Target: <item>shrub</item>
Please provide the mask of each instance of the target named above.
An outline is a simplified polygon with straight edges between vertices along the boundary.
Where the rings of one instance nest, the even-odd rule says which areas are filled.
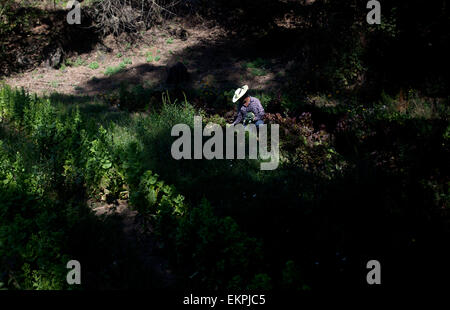
[[[22,91],[13,91],[7,86],[0,91],[3,115],[2,123],[6,122],[23,130],[23,135],[28,134],[27,138],[6,136],[1,135],[0,146],[0,194],[3,198],[0,202],[0,275],[0,282],[5,282],[7,287],[19,289],[67,289],[65,264],[68,260],[66,244],[70,230],[73,226],[66,221],[66,211],[72,206],[67,202],[61,203],[53,196],[59,190],[57,169],[61,154],[66,151],[63,146],[65,140],[62,136],[70,126],[77,126],[72,118],[66,123],[58,117],[47,100],[42,100],[35,97],[26,99],[26,94]]]
[[[236,276],[242,277],[244,286],[252,278],[254,270],[260,266],[261,258],[261,245],[256,239],[248,237],[246,234],[240,231],[235,221],[229,217],[220,218],[215,216],[211,206],[206,200],[202,200],[200,205],[190,210],[190,212],[181,218],[176,234],[176,244],[178,263],[182,265],[193,266],[193,270],[188,271],[196,274],[196,279],[193,281],[209,288],[225,288],[235,283]]]
[[[333,138],[325,129],[315,130],[310,112],[304,112],[298,118],[290,117],[282,117],[279,113],[273,114],[267,113],[266,118],[269,123],[280,124],[280,148],[284,155],[282,159],[283,162],[301,167],[306,171],[316,174],[326,179],[330,179],[342,173],[347,165],[342,156],[336,152],[332,144]]]
[[[205,124],[210,123],[217,124],[223,127],[226,126],[226,120],[222,117],[216,114],[215,114],[211,116],[206,118],[203,120]]]
[[[269,93],[263,92],[255,92],[255,93],[251,95],[259,99],[264,109],[268,109],[267,108],[269,104],[273,99],[273,95]],[[232,97],[232,95],[230,91],[229,95],[231,95],[231,99]],[[234,95],[234,90],[233,93]]]
[[[84,66],[86,63],[87,62],[80,57],[79,57],[73,62],[73,66],[77,67],[82,66]]]
[[[104,35],[112,33],[116,36],[124,32],[127,33],[137,33],[149,28],[157,22],[164,21],[168,16],[173,15],[173,11],[180,5],[175,0],[161,1],[157,1],[135,0],[124,3],[117,3],[112,0],[104,0],[102,1],[95,1],[93,4],[93,9],[89,10],[89,14],[96,20],[96,26],[102,31]]]
[[[121,62],[118,66],[114,67],[107,67],[106,72],[105,70],[105,75],[110,76],[118,73],[122,71],[126,68],[127,65],[123,62]]]
[[[408,215],[416,224],[431,215],[439,224],[437,215],[448,208],[448,185],[440,169],[449,147],[450,128],[445,120],[418,119],[407,112],[396,114],[383,108],[381,104],[348,106],[348,111],[334,110],[322,103],[317,109],[353,122],[339,122],[336,135],[361,136],[349,145],[361,153],[344,158],[330,131],[313,123],[314,112],[302,114],[298,117],[283,117],[279,114],[267,114],[269,123],[274,122],[280,125],[282,163],[276,171],[259,171],[259,162],[243,160],[203,161],[177,161],[168,156],[174,138],[170,134],[173,124],[184,123],[193,126],[193,115],[205,115],[188,103],[170,99],[169,93],[164,93],[160,105],[149,113],[106,112],[108,107],[89,102],[72,105],[56,104],[57,97],[43,98],[28,95],[25,91],[2,87],[0,91],[0,280],[9,288],[65,288],[63,269],[68,258],[87,251],[101,261],[116,256],[117,252],[103,252],[104,246],[117,238],[118,228],[104,230],[103,220],[93,220],[91,211],[85,204],[86,199],[101,200],[128,199],[145,220],[140,222],[156,236],[159,253],[169,256],[172,266],[187,286],[213,289],[261,290],[283,288],[307,291],[310,274],[301,272],[316,259],[303,255],[319,249],[308,240],[311,233],[324,238],[335,238],[320,228],[324,212],[332,211],[331,232],[353,224],[347,215],[356,212],[368,220],[375,213],[375,221],[395,213],[391,227],[397,227],[397,216]],[[132,106],[142,98],[147,98],[146,88],[123,88],[122,100]],[[349,232],[357,242],[366,236],[357,229]],[[105,267],[105,276],[98,280],[107,282],[116,276]],[[324,253],[324,258],[330,262],[336,259],[334,243],[329,255]],[[370,132],[375,132],[385,144],[374,144]],[[218,114],[204,120],[224,121]],[[410,176],[418,174],[418,182],[410,182]],[[411,244],[395,241],[394,246]],[[388,231],[384,237],[391,238],[393,231]],[[348,272],[346,264],[341,264],[344,273]],[[344,248],[347,242],[336,241]],[[377,158],[383,159],[381,169]],[[74,250],[74,244],[83,249]],[[294,250],[292,244],[301,244]],[[225,200],[222,193],[229,193]]]
[[[4,282],[4,275],[14,278],[14,283],[8,283],[7,287],[34,289],[66,289],[65,276],[70,244],[74,242],[73,228],[85,221],[81,214],[83,207],[69,202],[74,199],[84,200],[84,188],[89,196],[102,200],[117,199],[123,191],[130,191],[130,202],[151,224],[164,249],[173,254],[174,261],[181,270],[197,270],[200,275],[194,281],[205,287],[228,286],[238,274],[242,279],[242,285],[246,285],[255,277],[261,257],[260,243],[239,230],[235,221],[228,217],[222,218],[215,216],[212,208],[207,201],[203,201],[198,208],[190,208],[174,187],[166,184],[158,175],[145,168],[143,158],[149,159],[144,152],[141,142],[121,131],[120,126],[98,126],[98,119],[83,120],[78,109],[72,109],[67,113],[60,111],[49,99],[31,98],[23,91],[14,91],[7,87],[0,90],[0,104],[2,119],[22,128],[27,136],[19,150],[24,152],[9,152],[10,148],[0,140],[0,215],[0,253],[2,269],[0,273],[0,282]],[[168,136],[172,125],[182,122],[192,125],[193,108],[185,101],[184,105],[170,104],[170,98],[166,93],[161,112],[126,124],[134,129],[136,135],[146,134],[145,144],[152,145],[152,158],[158,158],[162,150],[170,146],[171,140],[161,141],[158,135]]]
[[[160,212],[165,212],[164,208],[171,207],[172,209],[171,215],[184,215],[184,207],[183,203],[184,197],[175,193],[175,190],[173,186],[164,185],[164,181],[158,180],[159,176],[148,169],[142,176],[138,188],[131,197],[131,201],[133,205],[140,213],[145,215],[152,214],[157,214]]]
[[[251,282],[247,287],[250,291],[271,291],[272,289],[271,278],[269,275],[262,273],[255,275]]]
[[[124,58],[122,62],[122,64],[128,65],[132,64],[132,62],[131,58]]]
[[[120,108],[125,110],[132,111],[141,111],[148,106],[153,95],[153,91],[150,89],[146,89],[140,84],[129,87],[124,83],[121,83],[119,90],[119,100]],[[130,88],[130,90],[127,89]]]
[[[124,185],[124,177],[112,155],[111,146],[112,143],[111,138],[107,133],[106,129],[100,126],[98,134],[93,136],[88,134],[84,131],[82,135],[82,149],[81,153],[82,165],[85,171],[84,176],[89,193],[97,196],[104,200],[110,197],[117,198]]]
[[[94,70],[99,68],[99,66],[98,62],[92,62],[89,66],[90,69]]]
[[[9,23],[9,19],[13,16],[14,13],[12,9],[12,5],[13,1],[11,0],[6,0],[1,3],[0,4],[0,36],[2,37],[11,30],[12,30],[13,26]]]
[[[66,239],[65,233],[68,228],[64,226],[64,209],[62,205],[57,206],[51,201],[46,201],[34,196],[26,194],[27,187],[24,183],[17,188],[3,182],[0,186],[0,193],[2,197],[0,204],[0,212],[2,216],[0,220],[0,267],[0,282],[5,281],[5,274],[9,277],[7,287],[19,289],[60,289],[67,288],[65,277],[66,271],[64,266],[68,259],[64,246]],[[22,179],[26,180],[27,174],[22,172]]]
[[[295,262],[291,260],[290,260],[288,261],[287,261],[282,271],[282,285],[284,289],[293,290],[300,290],[305,289],[303,280],[301,276],[299,268]]]
[[[252,75],[257,76],[263,76],[267,74],[267,73],[264,69],[258,68],[251,68],[250,71]]]
[[[29,95],[25,91],[23,88],[19,91],[14,91],[8,86],[4,86],[0,91],[0,120],[4,120],[7,119],[17,125],[21,125],[23,122],[24,111],[30,103],[31,99]]]
[[[243,68],[246,69],[250,70],[250,73],[255,76],[262,76],[267,74],[266,68],[267,70],[268,61],[262,59],[262,58],[258,58],[256,59],[243,64]]]

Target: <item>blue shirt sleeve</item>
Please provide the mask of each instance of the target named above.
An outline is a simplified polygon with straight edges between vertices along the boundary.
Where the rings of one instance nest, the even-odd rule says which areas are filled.
[[[246,109],[244,105],[240,106],[239,109],[238,114],[236,119],[233,123],[233,125],[235,125],[241,122],[241,121],[243,117],[245,113],[246,115]]]
[[[255,115],[255,121],[263,119],[265,114],[264,109],[262,106],[262,105],[259,100],[259,99],[252,97],[251,98],[251,107],[252,111]]]

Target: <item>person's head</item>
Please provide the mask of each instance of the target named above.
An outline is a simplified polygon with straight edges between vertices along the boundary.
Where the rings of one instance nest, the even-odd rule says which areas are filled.
[[[242,87],[237,89],[233,97],[233,103],[237,102],[240,104],[244,104],[247,106],[250,100],[248,91],[248,87],[249,86],[245,85]]]
[[[249,96],[248,92],[241,98],[239,99],[240,103],[247,107],[249,105],[250,99],[250,94]]]

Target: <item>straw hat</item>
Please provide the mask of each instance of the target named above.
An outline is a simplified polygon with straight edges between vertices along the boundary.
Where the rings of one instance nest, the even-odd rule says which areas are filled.
[[[248,86],[246,85],[245,84],[242,88],[238,88],[235,92],[234,96],[233,97],[233,103],[237,102],[247,91],[248,90]]]

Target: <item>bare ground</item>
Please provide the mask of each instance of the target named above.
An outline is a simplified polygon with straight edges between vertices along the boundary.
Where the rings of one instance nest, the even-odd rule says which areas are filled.
[[[170,26],[155,28],[149,30],[142,35],[142,40],[134,44],[127,44],[124,40],[108,37],[91,52],[79,55],[71,58],[72,62],[79,60],[79,64],[58,69],[48,68],[43,64],[34,70],[13,75],[3,80],[12,87],[23,87],[31,93],[47,94],[56,92],[69,95],[87,95],[91,96],[105,93],[118,88],[123,81],[129,84],[140,84],[146,87],[153,87],[164,88],[167,74],[167,68],[179,61],[183,62],[190,73],[193,87],[198,87],[206,82],[210,85],[220,88],[237,85],[248,84],[251,89],[274,89],[279,87],[289,66],[280,57],[268,59],[266,69],[257,75],[249,69],[245,68],[246,56],[253,47],[247,46],[245,41],[235,33],[227,34],[225,30],[217,26],[198,25],[194,27],[178,22],[172,22]],[[117,67],[125,59],[130,59],[132,63],[120,72],[112,75],[105,75],[106,68]],[[185,41],[170,34],[176,29],[185,29],[189,35]],[[100,66],[96,69],[88,68],[94,61]],[[146,59],[151,54],[152,62]]]

